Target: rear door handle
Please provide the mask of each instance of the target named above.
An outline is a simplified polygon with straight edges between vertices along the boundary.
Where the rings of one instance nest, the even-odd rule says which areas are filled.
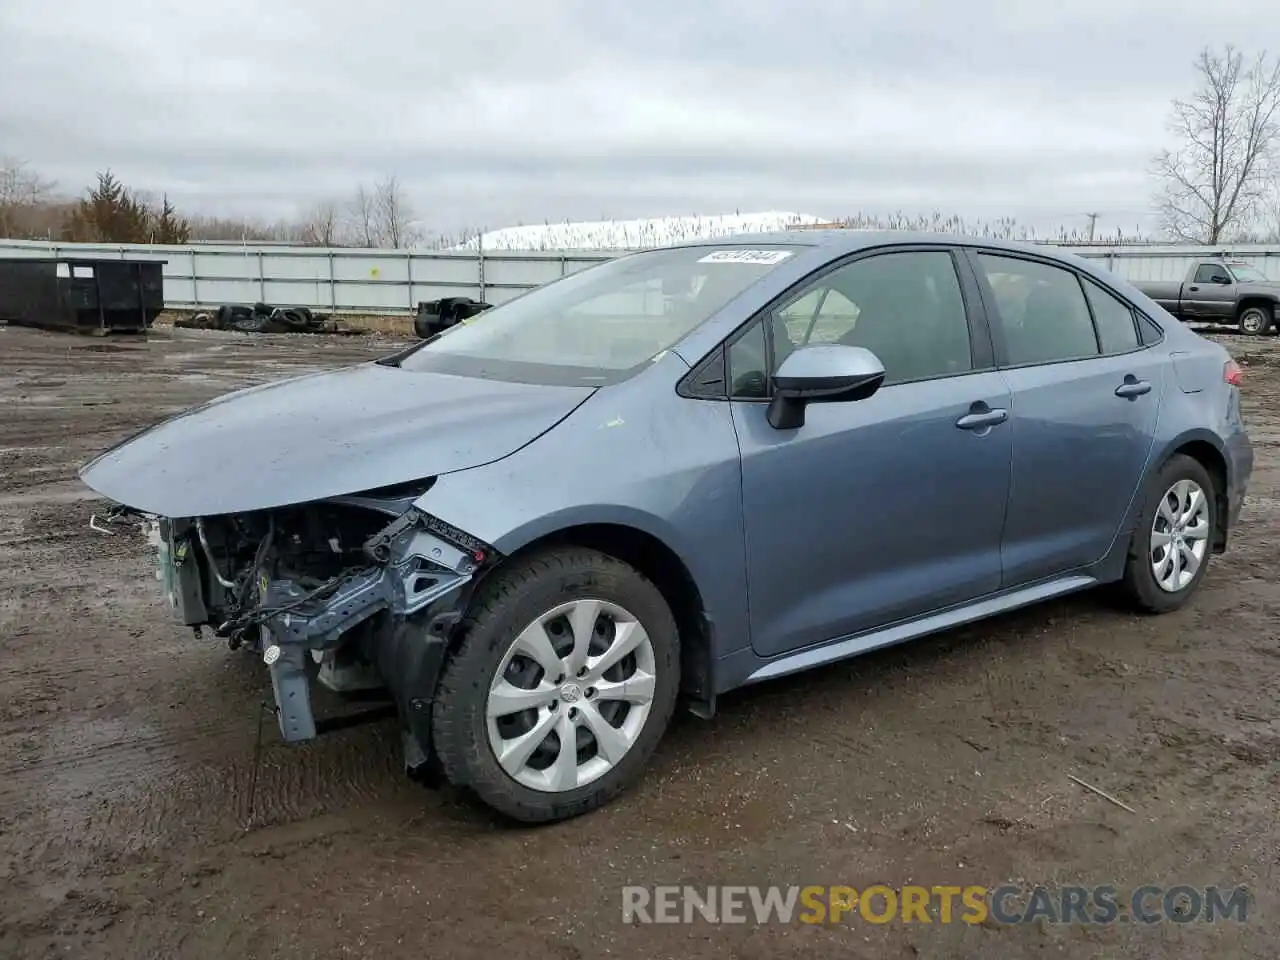
[[[1126,377],[1124,382],[1116,388],[1115,395],[1122,398],[1132,399],[1150,392],[1153,387],[1149,381],[1135,379],[1131,375]]]
[[[1005,422],[1008,418],[1008,410],[1000,408],[977,412],[972,412],[961,417],[956,422],[956,427],[967,430],[978,430],[991,427]]]

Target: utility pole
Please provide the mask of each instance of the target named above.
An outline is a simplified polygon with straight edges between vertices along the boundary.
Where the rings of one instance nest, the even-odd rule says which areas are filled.
[[[1085,214],[1089,218],[1088,238],[1088,242],[1092,243],[1094,240],[1096,223],[1099,213],[1095,212]]]

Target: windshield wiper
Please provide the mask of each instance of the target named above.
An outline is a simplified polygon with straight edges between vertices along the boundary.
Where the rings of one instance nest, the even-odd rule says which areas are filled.
[[[385,357],[380,358],[374,361],[375,364],[390,367],[399,368],[404,360],[427,344],[429,341],[423,340]]]

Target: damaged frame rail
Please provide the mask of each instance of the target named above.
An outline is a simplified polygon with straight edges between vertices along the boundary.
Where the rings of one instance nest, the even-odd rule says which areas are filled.
[[[323,733],[400,713],[405,725],[405,763],[410,769],[426,762],[430,740],[430,704],[451,629],[460,621],[474,580],[480,571],[502,558],[493,547],[411,505],[362,544],[363,565],[347,569],[312,588],[263,568],[274,526],[251,566],[237,580],[224,575],[206,532],[205,518],[165,518],[118,505],[101,516],[90,516],[90,528],[111,535],[123,523],[138,524],[158,554],[157,578],[175,618],[201,636],[203,626],[213,625],[207,590],[215,584],[238,601],[239,612],[215,626],[214,635],[225,638],[232,649],[246,645],[259,652],[270,673],[280,733],[285,742],[303,742]],[[354,714],[317,719],[312,710],[310,686],[314,669],[318,680],[338,693],[384,688],[390,703]],[[337,664],[337,652],[351,643],[364,643],[365,673],[352,679],[352,667]],[[360,636],[359,629],[383,611],[389,615],[379,629]],[[255,602],[250,606],[243,601],[251,588]]]

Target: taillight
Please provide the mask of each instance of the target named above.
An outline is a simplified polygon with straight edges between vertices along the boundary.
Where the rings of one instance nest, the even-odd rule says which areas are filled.
[[[1241,387],[1243,380],[1243,371],[1240,365],[1230,358],[1224,365],[1224,381],[1232,386]]]

